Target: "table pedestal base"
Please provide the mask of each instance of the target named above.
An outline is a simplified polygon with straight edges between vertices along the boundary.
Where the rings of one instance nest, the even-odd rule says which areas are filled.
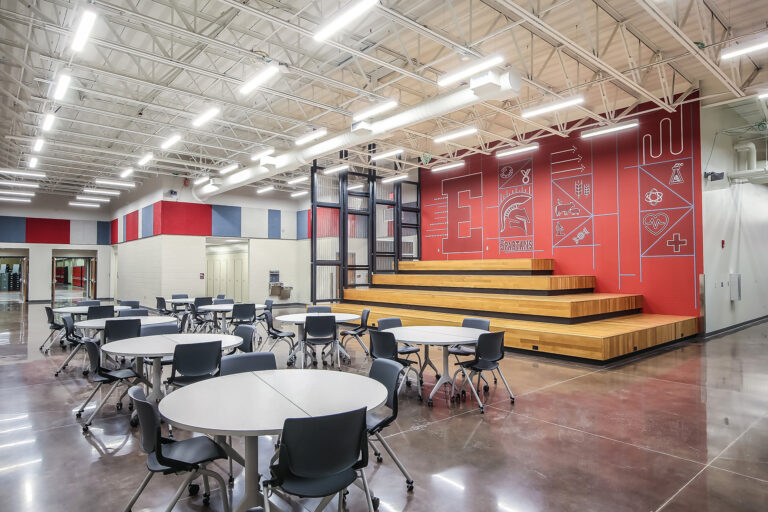
[[[444,385],[449,385],[453,386],[454,382],[451,376],[449,365],[449,357],[448,348],[446,345],[443,349],[443,370],[429,397],[429,402],[431,402],[437,391]],[[427,362],[434,367],[428,357],[428,353],[425,349],[425,361],[424,365],[426,366]]]
[[[146,399],[151,400],[158,401],[162,399],[164,395],[162,389],[162,369],[161,358],[157,357],[152,359],[152,389]]]
[[[259,459],[259,438],[255,436],[245,437],[245,454],[244,479],[244,495],[234,512],[245,512],[252,507],[263,506],[264,497],[261,492],[260,485],[260,475],[258,467]]]

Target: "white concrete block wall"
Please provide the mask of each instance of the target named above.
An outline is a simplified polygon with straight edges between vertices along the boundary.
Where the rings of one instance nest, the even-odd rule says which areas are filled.
[[[276,302],[308,302],[310,294],[310,249],[309,240],[258,239],[249,241],[249,276],[251,301],[262,303],[266,299],[271,299]],[[270,270],[278,270],[280,274],[280,280],[287,286],[292,286],[293,290],[290,298],[283,300],[276,296],[270,296],[268,288],[269,280],[269,274]]]
[[[117,247],[117,286],[115,298],[119,300],[139,300],[141,305],[155,307],[155,296],[161,296],[162,290],[162,267],[160,258],[162,242],[162,237],[153,237],[120,244]]]
[[[160,248],[161,284],[162,296],[169,297],[174,293],[187,293],[190,297],[205,296],[205,279],[200,279],[200,274],[205,274],[207,270],[205,237],[190,236],[162,235],[151,239],[159,239],[161,243]],[[154,261],[158,260],[156,255]]]

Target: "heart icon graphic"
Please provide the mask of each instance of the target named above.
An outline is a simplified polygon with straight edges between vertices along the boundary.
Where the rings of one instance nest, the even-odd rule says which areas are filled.
[[[643,217],[643,225],[646,230],[653,235],[657,236],[665,230],[669,222],[669,216],[665,213],[649,213]]]

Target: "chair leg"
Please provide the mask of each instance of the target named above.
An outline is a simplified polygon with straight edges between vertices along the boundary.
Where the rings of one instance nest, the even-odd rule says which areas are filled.
[[[372,499],[372,495],[365,472],[365,471],[362,467],[360,470],[361,477],[363,484],[367,502],[368,510],[370,512],[374,512],[374,509]]]
[[[376,458],[377,458],[377,462],[381,462],[381,454],[369,436],[368,439],[368,443],[373,451]]]
[[[222,499],[222,503],[224,512],[230,512],[230,506],[228,498],[227,488],[223,478],[216,472],[210,470],[206,468],[202,468],[200,471],[204,476],[205,481],[209,477],[217,481],[221,495]]]
[[[512,403],[514,403],[515,398],[503,374],[500,370],[501,369],[497,369],[497,372],[501,378],[503,383],[507,390],[510,396]]]
[[[85,401],[81,406],[76,413],[76,417],[80,417],[80,416],[85,409],[88,404],[99,390],[102,387],[103,383],[99,383],[93,390],[86,400]]]
[[[270,512],[271,510],[269,500],[270,487],[267,480],[263,480],[262,491],[264,506],[264,512]]]
[[[54,376],[58,376],[59,373],[63,370],[82,347],[82,344],[78,343],[72,350],[69,355],[58,369],[55,371]]]
[[[139,487],[130,500],[122,512],[130,512],[133,506],[155,473],[149,471],[142,482]]]
[[[57,331],[53,330],[51,330],[48,336],[40,346],[38,351],[44,351],[44,346],[45,348],[49,341],[51,341],[54,335]],[[50,343],[53,344],[53,343],[54,342]]]
[[[324,510],[332,500],[335,495],[331,495],[327,496],[323,497],[323,498],[314,510],[316,511],[314,512],[320,512]]]
[[[393,460],[403,475],[406,479],[407,487],[409,491],[413,489],[413,480],[407,470],[401,462],[387,442],[379,432],[375,434],[378,440],[389,455]]]
[[[482,401],[481,401],[476,388],[472,381],[472,375],[467,375],[466,371],[467,370],[463,369],[464,376],[469,385],[472,392],[474,396],[478,403],[481,413],[484,413],[484,406]],[[471,372],[474,374],[475,372]]]
[[[187,476],[177,490],[173,497],[171,501],[165,510],[165,512],[171,512],[177,503],[180,498],[182,494],[188,486],[199,474],[197,471],[193,471]]]
[[[105,396],[94,411],[83,427],[85,431],[91,425],[93,420],[103,407],[111,395],[117,388],[121,381],[116,381],[111,387]]]
[[[337,497],[338,501],[337,508],[337,512],[343,512],[344,490],[343,490],[338,493]]]

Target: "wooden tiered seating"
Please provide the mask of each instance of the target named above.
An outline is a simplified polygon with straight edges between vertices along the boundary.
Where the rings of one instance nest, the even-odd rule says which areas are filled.
[[[333,306],[335,312],[359,313],[366,308],[371,309],[370,323],[375,325],[380,317],[400,317],[405,325],[460,325],[465,316],[486,317],[491,321],[491,330],[505,330],[505,345],[511,348],[601,361],[605,361],[697,334],[699,320],[695,317],[638,313],[642,307],[642,295],[607,293],[592,293],[595,283],[595,276],[553,276],[554,262],[550,259],[510,259],[506,260],[407,261],[399,262],[399,274],[374,274],[372,286],[344,289],[344,302]]]

